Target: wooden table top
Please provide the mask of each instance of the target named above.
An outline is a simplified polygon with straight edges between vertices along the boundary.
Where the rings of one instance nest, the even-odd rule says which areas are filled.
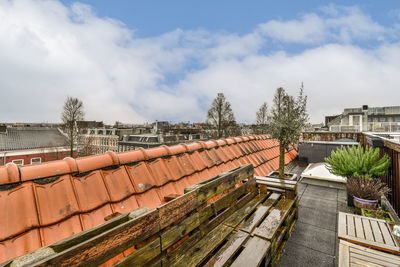
[[[384,220],[340,212],[339,211],[338,222],[338,237],[343,240],[358,244],[364,245],[368,247],[393,253],[400,255],[400,239],[392,234],[393,225]]]

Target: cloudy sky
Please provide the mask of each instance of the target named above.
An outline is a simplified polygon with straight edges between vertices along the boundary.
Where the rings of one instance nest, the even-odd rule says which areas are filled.
[[[346,107],[356,107],[366,104],[373,106],[400,105],[400,4],[396,1],[384,1],[374,6],[373,1],[309,1],[305,5],[282,0],[280,4],[269,1],[195,1],[121,1],[80,1],[26,0],[14,1],[0,0],[0,122],[28,121],[59,122],[63,102],[68,95],[83,99],[87,119],[112,123],[117,120],[128,123],[158,120],[181,121],[204,121],[208,107],[218,92],[223,92],[231,103],[238,122],[254,123],[256,110],[265,101],[270,104],[276,88],[281,86],[296,95],[302,81],[309,99],[308,108],[312,122],[322,122],[323,116],[339,113]]]

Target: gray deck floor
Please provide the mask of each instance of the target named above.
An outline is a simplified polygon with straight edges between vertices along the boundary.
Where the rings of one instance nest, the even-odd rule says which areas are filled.
[[[299,217],[292,233],[286,244],[284,252],[281,257],[278,266],[337,266],[338,243],[337,234],[337,221],[338,211],[352,212],[347,206],[346,191],[342,189],[331,188],[323,186],[313,185],[300,182],[298,185],[299,203]],[[294,172],[301,173],[302,169],[297,166]]]

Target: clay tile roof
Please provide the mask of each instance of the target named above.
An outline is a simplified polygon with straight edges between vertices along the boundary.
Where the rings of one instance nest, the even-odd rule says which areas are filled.
[[[119,153],[109,152],[102,154],[74,159],[70,158],[29,166],[18,167],[12,163],[0,167],[0,234],[0,263],[58,241],[104,222],[106,217],[116,213],[126,213],[142,206],[154,208],[166,202],[171,196],[184,194],[184,188],[236,167],[249,163],[254,165],[256,175],[266,175],[272,170],[277,169],[279,162],[279,151],[278,142],[265,135],[239,137],[180,145],[170,147],[162,146],[145,150],[143,149]],[[295,158],[298,153],[291,148],[285,155],[286,164]]]

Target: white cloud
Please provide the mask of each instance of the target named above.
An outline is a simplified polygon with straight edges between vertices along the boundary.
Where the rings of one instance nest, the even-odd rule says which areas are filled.
[[[79,97],[85,104],[87,119],[103,120],[111,123],[117,120],[128,122],[161,119],[180,121],[203,121],[209,105],[218,92],[225,92],[239,121],[253,122],[256,110],[266,100],[270,105],[275,88],[282,85],[295,95],[303,80],[309,99],[309,108],[313,121],[323,121],[322,116],[340,112],[343,108],[363,105],[398,105],[400,76],[400,44],[387,38],[388,32],[393,36],[394,29],[387,29],[375,22],[357,7],[343,8],[329,6],[319,13],[303,14],[300,18],[286,21],[267,21],[245,35],[225,32],[209,32],[205,30],[184,31],[180,29],[150,38],[137,38],[134,31],[117,20],[99,17],[91,11],[90,7],[79,3],[67,7],[56,1],[37,1],[20,0],[0,2],[0,86],[1,90],[0,107],[0,121],[59,121],[62,104],[67,95]],[[288,53],[283,50],[273,52],[277,41],[284,43],[296,43],[309,44],[308,48],[295,54]],[[379,43],[373,48],[360,48],[358,42],[375,39]]]

